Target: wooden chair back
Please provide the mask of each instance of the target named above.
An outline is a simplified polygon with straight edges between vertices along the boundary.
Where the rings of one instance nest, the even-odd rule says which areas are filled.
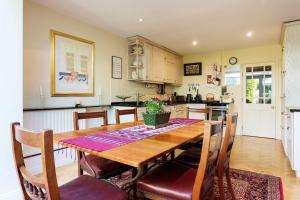
[[[79,130],[79,120],[86,119],[103,118],[103,121],[105,126],[109,124],[108,123],[107,111],[101,111],[97,112],[88,112],[82,113],[74,112],[73,116],[73,120],[74,130]]]
[[[205,122],[204,129],[203,143],[201,153],[201,157],[197,171],[197,173],[193,189],[192,200],[206,199],[210,199],[213,194],[214,182],[214,178],[216,174],[216,168],[222,142],[222,137],[223,127],[222,122],[215,122],[209,121],[211,122]],[[215,138],[214,142],[212,142],[212,138]]]
[[[116,109],[116,124],[120,124],[120,116],[124,115],[128,115],[133,114],[134,116],[134,121],[138,121],[137,110],[137,108],[133,109],[122,110]]]
[[[53,200],[59,200],[60,198],[58,186],[56,176],[55,165],[53,151],[53,130],[47,130],[40,132],[35,132],[24,129],[20,127],[20,123],[11,123],[11,132],[13,153],[15,161],[16,169],[19,181],[22,191],[25,200],[38,200],[42,199]],[[24,162],[23,150],[22,149],[22,144],[41,149],[43,172],[42,176],[40,177],[32,175],[27,169]]]
[[[238,114],[236,113],[232,113],[234,114],[228,114],[226,118],[226,130],[224,139],[218,162],[218,171],[219,173],[223,173],[224,170],[229,167],[229,163],[231,152],[233,145],[236,133],[237,123],[238,118]]]
[[[199,113],[206,114],[206,118],[207,120],[211,120],[212,118],[212,109],[210,108],[191,108],[187,107],[187,111],[186,115],[189,120],[190,117],[190,113]]]

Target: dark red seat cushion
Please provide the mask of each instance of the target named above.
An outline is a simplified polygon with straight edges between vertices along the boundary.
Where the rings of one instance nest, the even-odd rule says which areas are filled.
[[[141,192],[149,193],[166,198],[182,200],[190,200],[192,196],[193,187],[197,171],[197,170],[180,165],[173,162],[158,167],[151,171],[137,182],[137,190]]]
[[[119,200],[127,200],[129,195],[125,192],[107,182],[87,175],[83,175],[73,180],[72,181],[61,186],[59,188],[61,199],[62,200],[106,200],[110,199]]]
[[[89,167],[90,166],[95,172],[97,178],[107,178],[115,175],[120,174],[131,169],[131,167],[127,165],[126,165],[116,162],[96,156],[92,155],[88,155],[84,157],[86,158],[84,159],[83,157],[80,161],[80,164],[83,170],[89,173],[89,174],[93,174],[90,169]],[[89,165],[88,167],[87,163],[89,163]]]

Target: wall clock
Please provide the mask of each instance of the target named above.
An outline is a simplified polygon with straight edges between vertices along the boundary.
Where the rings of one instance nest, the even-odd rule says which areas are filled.
[[[229,57],[229,62],[231,65],[235,65],[237,62],[237,58],[235,57],[231,57],[230,59]]]

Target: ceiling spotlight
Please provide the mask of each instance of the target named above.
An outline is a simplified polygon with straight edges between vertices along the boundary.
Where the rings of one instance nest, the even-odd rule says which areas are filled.
[[[138,20],[139,22],[143,22],[145,20],[143,18],[139,18]]]
[[[249,37],[250,37],[254,34],[251,32],[247,32],[246,36]]]
[[[192,43],[194,46],[197,45],[197,41],[193,41],[193,43]]]

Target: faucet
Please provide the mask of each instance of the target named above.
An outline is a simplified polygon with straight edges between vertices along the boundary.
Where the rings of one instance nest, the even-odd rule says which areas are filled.
[[[140,101],[140,97],[145,96],[144,94],[139,94],[139,91],[136,95],[136,105],[139,106]]]

